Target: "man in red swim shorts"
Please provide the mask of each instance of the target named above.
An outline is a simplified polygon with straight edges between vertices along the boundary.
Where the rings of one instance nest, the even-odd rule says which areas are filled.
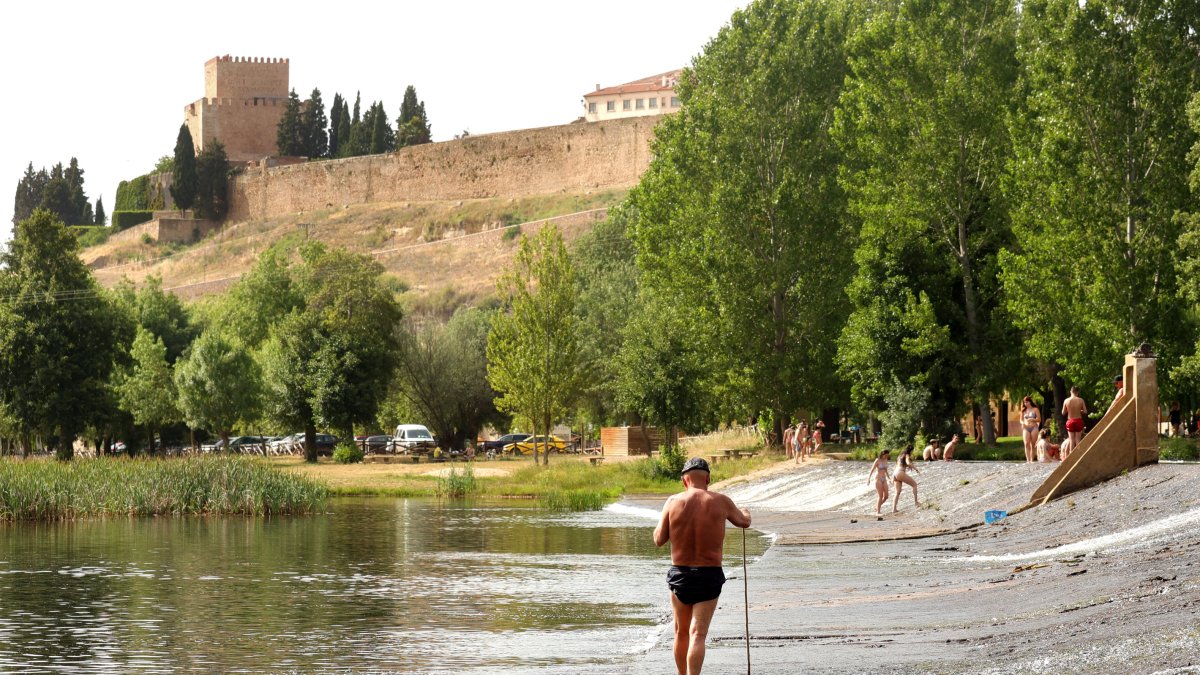
[[[1072,451],[1076,450],[1079,446],[1085,426],[1084,418],[1087,413],[1086,403],[1079,395],[1078,386],[1071,386],[1070,395],[1064,403],[1062,413],[1066,420],[1066,426]]]
[[[696,675],[700,673],[704,658],[707,633],[725,579],[721,566],[726,521],[740,528],[750,527],[751,519],[748,510],[737,508],[732,500],[725,495],[708,491],[709,465],[703,458],[691,458],[683,466],[681,478],[686,490],[669,498],[664,506],[660,522],[653,533],[656,547],[671,541],[672,565],[667,577],[674,618],[674,635],[673,654],[679,675]]]

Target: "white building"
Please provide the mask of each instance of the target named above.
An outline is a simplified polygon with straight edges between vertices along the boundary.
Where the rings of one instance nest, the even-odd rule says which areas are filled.
[[[665,114],[678,110],[680,105],[675,89],[681,70],[675,70],[612,87],[602,88],[597,84],[595,91],[584,95],[583,100],[586,120],[590,122],[628,117]]]

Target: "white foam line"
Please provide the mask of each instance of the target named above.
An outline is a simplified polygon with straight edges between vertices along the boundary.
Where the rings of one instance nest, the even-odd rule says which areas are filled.
[[[605,511],[613,513],[657,520],[660,518],[660,512],[646,507],[634,506],[618,503],[614,503],[604,507]]]
[[[1097,537],[1038,551],[1018,554],[992,555],[980,555],[947,559],[947,561],[967,562],[984,561],[994,561],[1001,562],[1070,556],[1104,550],[1111,550],[1134,545],[1149,545],[1158,537],[1165,535],[1181,536],[1183,527],[1200,523],[1200,509],[1195,509],[1140,526],[1103,536]]]

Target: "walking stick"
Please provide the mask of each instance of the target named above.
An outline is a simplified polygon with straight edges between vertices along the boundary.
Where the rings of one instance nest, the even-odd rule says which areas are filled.
[[[747,675],[751,674],[751,662],[749,638],[749,612],[748,589],[748,577],[746,555],[746,528],[742,528],[743,557],[743,568],[745,619],[745,637],[747,668]]]

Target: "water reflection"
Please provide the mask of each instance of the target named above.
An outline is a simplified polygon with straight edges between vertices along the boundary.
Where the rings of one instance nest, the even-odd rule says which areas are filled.
[[[649,533],[654,521],[621,513],[551,514],[521,503],[442,503],[426,500],[335,500],[329,513],[313,517],[261,519],[126,519],[60,524],[0,525],[0,670],[30,669],[90,672],[135,670],[143,672],[358,669],[455,672],[474,668],[567,673],[615,664],[647,643],[669,607],[662,583],[668,552],[653,548]],[[731,565],[740,551],[740,538],[730,538]],[[760,555],[766,543],[755,536],[750,554]]]

